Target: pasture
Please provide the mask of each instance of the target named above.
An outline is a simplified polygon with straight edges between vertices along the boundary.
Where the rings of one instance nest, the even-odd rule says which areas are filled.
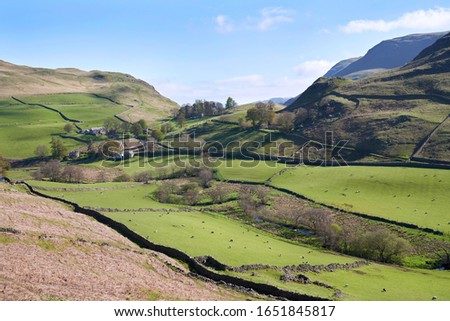
[[[27,103],[42,104],[53,108],[63,113],[66,117],[82,121],[79,126],[84,129],[103,126],[105,119],[111,118],[129,109],[105,99],[88,94],[55,94],[53,95],[48,95],[25,97],[21,98],[21,100]]]
[[[103,211],[104,215],[124,224],[137,233],[155,243],[179,249],[193,257],[198,256],[209,255],[230,266],[239,266],[249,264],[263,264],[276,266],[297,265],[303,263],[314,265],[334,263],[351,263],[360,259],[333,253],[305,245],[294,243],[220,214],[207,211],[199,211],[197,207],[192,207],[158,203],[152,195],[158,184],[115,183],[71,184],[31,181],[32,186],[45,188],[44,193],[73,201],[85,207],[120,209],[116,212]],[[301,272],[312,280],[327,284],[333,288],[329,288],[316,284],[302,284],[279,281],[283,272],[274,269],[258,270],[254,275],[251,270],[243,273],[233,272],[223,272],[242,278],[274,285],[288,290],[340,300],[431,300],[432,296],[437,296],[439,300],[450,300],[450,292],[447,285],[450,281],[450,274],[446,271],[435,271],[416,269],[410,269],[372,263],[371,264],[348,270],[339,269],[333,272]],[[294,172],[295,168],[285,172]]]
[[[315,264],[344,263],[351,263],[358,259],[333,254],[292,243],[218,214],[192,210],[184,212],[109,212],[104,214],[126,225],[139,234],[156,243],[179,249],[194,257],[198,256],[209,255],[228,265],[235,266],[246,264],[267,264],[281,266],[304,263]]]
[[[0,104],[0,153],[9,158],[25,158],[34,156],[34,151],[37,146],[42,144],[49,146],[52,136],[58,135],[62,133],[65,122],[58,114],[40,107],[28,106],[18,103],[10,99],[1,99]],[[81,146],[83,144],[73,139],[63,139],[65,146],[70,150]]]
[[[111,208],[123,210],[130,209],[148,208],[157,209],[179,209],[177,205],[159,203],[153,198],[153,194],[158,185],[154,184],[152,185],[131,183],[107,183],[85,184],[78,184],[52,183],[48,182],[44,185],[34,181],[29,184],[35,186],[42,186],[48,189],[54,184],[55,190],[45,190],[46,194],[75,202],[82,206],[88,206],[100,208]]]
[[[235,180],[253,182],[263,182],[267,180],[275,174],[288,166],[283,163],[278,163],[274,161],[265,161],[247,160],[233,159],[235,160],[227,159],[221,159],[218,163],[217,167],[219,177],[228,180]]]
[[[445,170],[412,168],[348,166],[344,167],[312,167],[302,166],[295,169],[285,171],[282,175],[274,177],[271,184],[276,187],[281,187],[303,195],[313,200],[347,210],[376,216],[400,222],[404,222],[445,232],[450,232],[450,218],[448,214],[448,207],[450,203],[450,171]]]
[[[136,157],[120,161],[102,160],[84,164],[80,164],[83,166],[101,168],[119,169],[131,176],[141,172],[150,172],[154,178],[165,176],[181,168],[185,168],[197,164],[192,159],[192,158],[186,155],[176,155],[174,156],[139,157]]]
[[[328,289],[311,283],[306,285],[293,282],[283,282],[278,279],[284,272],[273,270],[258,270],[254,276],[251,271],[243,273],[227,272],[234,276],[264,283],[270,283],[276,286],[287,290],[327,297],[334,300],[357,301],[430,301],[434,295],[440,300],[445,301],[450,300],[450,292],[448,288],[450,281],[450,274],[446,271],[442,271],[415,269],[409,269],[372,263],[372,264],[349,270],[339,269],[333,272],[302,272],[313,281],[318,281],[333,287],[335,289]],[[336,292],[342,292],[339,296],[332,295]]]

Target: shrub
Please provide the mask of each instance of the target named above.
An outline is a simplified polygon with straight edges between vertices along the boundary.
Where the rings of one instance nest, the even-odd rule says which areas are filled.
[[[152,174],[150,171],[145,171],[143,172],[137,173],[133,176],[133,180],[137,182],[147,182],[153,179]]]
[[[113,182],[127,182],[131,181],[131,176],[126,173],[122,174],[118,176],[116,176],[113,180]]]

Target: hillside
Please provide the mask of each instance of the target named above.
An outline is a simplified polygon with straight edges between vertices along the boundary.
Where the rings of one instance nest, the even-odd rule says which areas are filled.
[[[20,189],[0,182],[0,249],[2,256],[0,263],[0,300],[166,300],[242,300],[246,298],[243,294],[189,277],[185,273],[179,272],[169,266],[167,262],[182,269],[181,265],[162,254],[142,249],[109,228],[85,216],[75,213],[58,203],[24,193]]]
[[[341,78],[330,79],[321,78],[308,88],[296,101],[285,109],[289,111],[295,111],[301,108],[308,110],[312,115],[302,130],[303,135],[322,141],[325,131],[332,131],[341,139],[348,139],[350,145],[365,153],[371,152],[391,157],[400,157],[408,159],[412,156],[431,156],[438,160],[448,160],[448,147],[450,143],[447,135],[434,135],[441,128],[446,128],[444,121],[450,112],[450,34],[447,34],[435,43],[418,54],[415,59],[403,67],[379,73],[357,81],[345,80]],[[432,146],[427,146],[427,138],[429,135],[442,138]],[[416,151],[428,150],[428,155],[422,155]],[[437,145],[438,150],[429,150]]]
[[[72,68],[55,69],[37,68],[16,65],[0,60],[0,98],[7,98],[11,96],[30,96],[69,93],[79,93],[96,94],[113,100],[123,106],[126,110],[119,115],[129,121],[136,121],[143,118],[149,121],[163,118],[169,114],[170,110],[179,106],[174,102],[161,95],[155,88],[144,81],[137,79],[130,75],[116,72],[92,71],[84,71]]]
[[[413,60],[422,50],[431,45],[437,40],[445,34],[445,32],[438,33],[414,34],[383,41],[372,48],[362,57],[343,60],[331,68],[325,75],[325,77],[345,77],[351,79],[360,79],[366,77],[371,74],[377,73],[384,70],[400,67]]]

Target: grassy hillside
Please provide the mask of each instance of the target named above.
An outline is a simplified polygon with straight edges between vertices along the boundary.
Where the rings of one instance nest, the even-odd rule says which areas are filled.
[[[0,247],[2,255],[0,262],[0,277],[3,290],[0,293],[0,300],[188,300],[245,300],[249,296],[191,278],[184,273],[174,271],[166,262],[184,269],[181,265],[161,254],[141,249],[111,229],[83,215],[72,212],[58,203],[29,195],[9,185],[0,183]]]
[[[63,128],[66,122],[56,113],[43,108],[32,106],[23,105],[11,99],[5,98],[0,100],[0,153],[9,158],[25,158],[34,156],[34,150],[39,145],[44,145],[49,146],[52,137],[63,133]],[[64,144],[70,149],[74,149],[83,145],[80,142],[72,139],[64,139]]]
[[[136,121],[142,118],[148,121],[152,121],[166,117],[172,109],[178,107],[176,103],[158,93],[154,87],[143,81],[135,78],[130,75],[115,72],[93,71],[88,72],[70,68],[60,69],[49,69],[20,66],[0,61],[0,97],[40,95],[68,93],[81,93],[96,94],[114,100],[123,108],[121,115],[125,120]]]
[[[448,192],[450,188],[450,171],[444,170],[404,168],[367,167],[301,167],[286,171],[281,175],[274,177],[271,184],[291,190],[314,200],[347,210],[381,217],[400,222],[412,223],[421,227],[426,227],[448,233],[450,232],[450,219],[448,215]]]
[[[393,157],[409,158],[422,141],[435,127],[441,123],[450,112],[450,33],[419,54],[415,60],[400,68],[376,74],[358,81],[353,81],[338,79],[319,79],[310,87],[292,104],[285,110],[294,111],[304,109],[313,115],[300,130],[305,135],[316,140],[323,140],[325,131],[333,131],[338,139],[348,139],[350,145],[365,153],[371,152]],[[448,146],[448,142],[441,142],[436,150],[430,145],[427,152],[435,159],[445,159],[443,152],[442,143]]]
[[[151,196],[152,192],[158,184],[127,186],[128,183],[87,184],[79,185],[44,182],[33,182],[33,185],[44,187],[46,193],[78,202],[86,206],[101,207],[104,214],[126,225],[136,232],[154,242],[180,249],[192,256],[210,255],[228,265],[238,267],[244,264],[267,264],[267,268],[261,269],[257,266],[248,266],[246,270],[240,270],[222,272],[246,279],[275,285],[284,289],[337,300],[431,300],[432,296],[437,296],[441,300],[450,300],[450,293],[446,284],[450,281],[447,271],[435,271],[403,268],[373,263],[349,268],[338,268],[333,271],[322,270],[300,272],[311,280],[308,284],[303,284],[296,282],[279,280],[287,272],[279,267],[303,264],[317,267],[333,263],[353,263],[357,258],[333,253],[282,238],[226,216],[211,209],[200,211],[198,207],[158,204]],[[145,210],[149,206],[153,210]]]

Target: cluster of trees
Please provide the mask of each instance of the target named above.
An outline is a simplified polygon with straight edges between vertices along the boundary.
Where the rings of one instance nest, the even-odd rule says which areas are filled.
[[[362,233],[357,233],[352,229],[348,227],[343,227],[336,223],[330,211],[324,208],[305,207],[300,211],[291,210],[289,209],[284,211],[280,210],[275,214],[276,221],[312,231],[323,247],[364,258],[381,262],[392,263],[401,263],[403,255],[410,250],[410,246],[408,242],[389,231],[383,228],[375,228]],[[274,221],[274,216],[273,212],[269,211],[270,199],[265,189],[261,187],[250,187],[240,193],[238,203],[242,211],[247,215],[253,218],[262,218],[269,221]],[[441,257],[445,258],[450,254],[450,249],[448,252],[440,251]]]
[[[183,105],[180,109],[174,111],[174,119],[176,119],[180,127],[183,127],[187,119],[192,119],[205,117],[216,116],[222,114],[226,109],[230,109],[236,107],[237,105],[236,101],[229,96],[224,106],[222,103],[213,101],[201,100],[196,100],[194,104],[187,104]]]
[[[43,166],[38,169],[34,174],[34,178],[40,180],[46,178],[52,181],[57,182],[76,183],[80,183],[85,180],[85,176],[84,169],[78,166],[64,166],[57,160],[51,160]]]
[[[270,101],[266,103],[260,102],[256,103],[255,106],[247,110],[246,116],[246,120],[251,122],[253,127],[266,128],[272,124],[275,117],[274,103]]]
[[[46,145],[40,144],[42,145],[38,145],[34,151],[34,153],[37,157],[41,158],[45,158],[49,156],[50,156],[54,159],[60,160],[68,156],[69,152],[67,148],[60,137],[52,137],[50,144],[50,148]]]
[[[155,192],[155,196],[158,201],[164,203],[195,205],[200,203],[205,197],[210,195],[203,189],[209,187],[210,182],[213,178],[213,172],[207,168],[202,168],[200,169],[196,169],[196,181],[191,181],[187,183],[180,185],[174,182],[167,181],[162,183]],[[222,199],[213,191],[214,199],[217,200]]]
[[[122,122],[115,118],[112,118],[105,120],[104,125],[106,132],[109,137],[116,137],[118,133],[124,133],[122,134],[131,133],[136,137],[141,139],[145,139],[151,136],[156,140],[159,141],[163,139],[167,133],[174,130],[174,126],[169,122],[162,124],[159,128],[155,128],[149,131],[149,127],[145,120],[141,119],[134,123]]]
[[[186,183],[182,185],[178,185],[173,182],[164,182],[159,186],[155,192],[155,196],[160,203],[166,203],[192,205],[198,204],[198,203],[202,198],[202,190],[197,182],[192,182]]]
[[[109,118],[104,121],[104,128],[109,138],[110,137],[116,137],[118,133],[131,133],[137,137],[144,135],[144,131],[148,130],[148,126],[144,118],[134,123],[122,122],[116,118]]]
[[[177,112],[175,117],[180,123],[180,119],[184,119],[184,120],[188,119],[199,118],[218,115],[224,111],[224,107],[222,103],[218,102],[202,100],[196,100],[194,104],[186,104],[181,107]]]

